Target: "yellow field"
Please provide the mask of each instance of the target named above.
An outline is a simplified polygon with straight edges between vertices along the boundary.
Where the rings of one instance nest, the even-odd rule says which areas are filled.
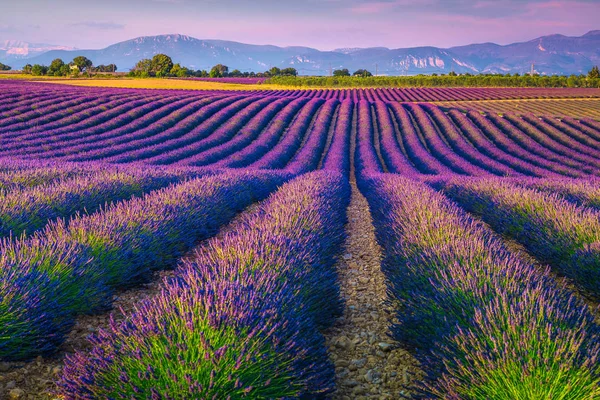
[[[542,99],[496,100],[462,101],[436,102],[438,106],[457,108],[464,110],[473,110],[501,114],[509,112],[518,113],[533,113],[537,115],[562,116],[568,116],[578,118],[588,117],[600,120],[600,99],[580,98],[572,98],[570,99]]]
[[[47,81],[51,83],[73,85],[77,86],[98,87],[128,88],[139,89],[164,89],[187,90],[285,90],[290,90],[290,88],[279,85],[263,84],[248,85],[246,84],[236,84],[212,82],[188,80],[168,79],[156,79],[150,78],[146,79],[130,78],[124,78],[120,79],[68,79]]]
[[[47,80],[59,80],[57,79],[65,80],[69,80],[69,78],[64,78],[49,76],[37,76],[33,77],[32,75],[26,74],[3,73],[0,73],[0,80],[32,80],[30,81],[42,80],[46,81]]]

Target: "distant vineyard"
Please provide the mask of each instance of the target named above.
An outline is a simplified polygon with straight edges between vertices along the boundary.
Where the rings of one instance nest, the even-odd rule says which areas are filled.
[[[284,90],[271,88],[255,90],[246,90],[242,87],[245,94],[252,93],[272,96],[313,97],[342,100],[346,99],[376,101],[423,102],[495,100],[522,99],[567,98],[600,98],[600,89],[568,88],[469,88],[462,87],[454,88],[380,88],[358,89],[292,89]],[[105,81],[93,80],[70,80],[54,81],[62,85],[54,90],[63,91],[74,90],[71,85],[75,85],[89,88],[97,86],[105,90],[114,86],[115,88],[156,89],[167,87],[173,82],[177,83],[176,90],[194,89],[193,85],[185,85],[194,83],[197,79],[184,80],[180,79],[124,80],[111,80]],[[221,84],[227,82],[220,80],[215,83],[215,79],[208,78],[198,81],[212,83],[210,93],[222,92],[227,93],[232,91],[222,90]],[[18,91],[18,82],[14,83],[0,81],[1,87],[8,88],[8,84]],[[41,86],[38,90],[52,90],[52,86],[46,84]],[[32,88],[32,83],[21,83],[28,88]],[[244,79],[243,86],[251,85]],[[102,89],[97,88],[92,90],[96,93]]]
[[[457,108],[465,111],[470,110],[500,114],[507,113],[532,113],[538,115],[567,116],[584,118],[585,117],[600,120],[600,99],[538,99],[516,100],[467,101],[463,102],[459,101],[444,102],[436,103],[441,107]]]
[[[510,387],[515,398],[597,398],[600,394],[599,327],[592,309],[581,298],[581,292],[591,304],[600,298],[600,122],[590,118],[556,117],[537,107],[532,113],[488,112],[437,107],[437,101],[490,99],[596,97],[598,90],[568,89],[393,89],[235,92],[222,91],[119,90],[22,83],[0,83],[0,361],[20,362],[58,353],[80,316],[105,312],[116,302],[118,292],[147,281],[159,270],[174,269],[173,276],[162,283],[160,292],[127,311],[123,321],[112,320],[94,335],[90,347],[68,356],[55,384],[57,393],[70,398],[319,398],[335,392],[338,370],[329,355],[323,334],[345,310],[336,261],[341,258],[351,190],[362,191],[369,204],[376,235],[383,252],[381,266],[394,312],[388,321],[394,341],[412,352],[425,372],[423,379],[406,387],[418,398],[493,399]],[[507,236],[524,247],[529,256],[504,243]],[[577,292],[555,279],[564,276]],[[387,343],[374,343],[384,357]],[[532,258],[550,267],[542,269]]]
[[[445,113],[433,105],[406,103],[379,99],[392,91],[325,91],[280,93],[276,96],[268,93],[209,92],[205,93],[102,90],[86,89],[50,90],[41,85],[39,91],[5,92],[0,108],[0,157],[14,156],[65,161],[99,161],[113,163],[141,162],[160,165],[197,166],[216,166],[222,168],[256,167],[270,169],[283,168],[301,154],[306,145],[316,143],[313,151],[323,153],[332,133],[330,128],[347,109],[361,120],[368,117],[373,127],[375,144],[382,158],[399,148],[418,172],[428,174],[450,171],[472,175],[491,173],[502,176],[520,174],[539,176],[555,173],[577,176],[597,173],[598,163],[591,157],[600,138],[597,121],[546,118],[540,119],[527,115],[482,116],[475,112],[463,113],[456,111]],[[384,169],[395,173],[393,164],[384,163]]]

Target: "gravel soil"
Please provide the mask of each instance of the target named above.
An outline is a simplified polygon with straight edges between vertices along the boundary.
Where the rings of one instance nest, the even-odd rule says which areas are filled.
[[[343,314],[330,329],[325,332],[329,353],[336,369],[337,390],[331,397],[344,400],[373,398],[378,399],[397,399],[411,394],[407,388],[422,375],[417,362],[407,350],[399,347],[388,335],[390,326],[395,320],[395,308],[387,293],[386,279],[381,269],[382,250],[376,241],[374,228],[367,200],[356,187],[354,164],[354,157],[356,145],[356,109],[355,111],[351,141],[351,182],[352,192],[349,206],[347,210],[348,221],[346,227],[347,237],[343,252],[337,266],[342,296],[345,302],[345,309]]]
[[[417,362],[406,350],[399,347],[388,335],[389,325],[394,322],[394,307],[388,300],[385,278],[380,268],[381,250],[375,239],[375,234],[366,200],[353,182],[351,202],[348,211],[348,221],[346,228],[348,235],[343,255],[339,261],[338,266],[342,295],[346,303],[344,313],[332,328],[325,332],[330,356],[336,367],[337,391],[332,398],[339,399],[361,399],[365,398],[394,399],[410,394],[406,387],[421,375]]]

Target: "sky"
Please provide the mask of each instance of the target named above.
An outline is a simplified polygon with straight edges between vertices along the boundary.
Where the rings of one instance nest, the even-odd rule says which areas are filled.
[[[448,47],[473,43],[492,42],[503,44],[529,40],[544,35],[558,33],[570,36],[579,36],[591,30],[600,29],[600,0],[314,0],[103,0],[97,1],[71,0],[0,0],[0,40],[21,40],[30,42],[71,46],[83,49],[97,49],[139,36],[178,33],[202,39],[222,39],[254,44],[271,44],[281,46],[301,45],[324,50],[347,47],[369,47],[382,46],[392,48],[423,46]]]

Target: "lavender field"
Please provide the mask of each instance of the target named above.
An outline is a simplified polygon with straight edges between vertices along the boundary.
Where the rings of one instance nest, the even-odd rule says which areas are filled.
[[[0,397],[15,393],[32,398],[97,399],[353,398],[522,399],[600,399],[600,121],[540,113],[520,113],[438,107],[437,102],[483,100],[600,97],[598,89],[440,88],[250,91],[185,91],[88,88],[26,82],[0,82],[0,373]],[[83,322],[99,320],[87,333],[88,343],[73,345],[72,337]],[[372,244],[355,249],[369,235],[354,228],[360,222],[375,229]],[[132,292],[138,293],[125,309],[120,302]],[[145,285],[155,285],[156,290],[143,297]]]

